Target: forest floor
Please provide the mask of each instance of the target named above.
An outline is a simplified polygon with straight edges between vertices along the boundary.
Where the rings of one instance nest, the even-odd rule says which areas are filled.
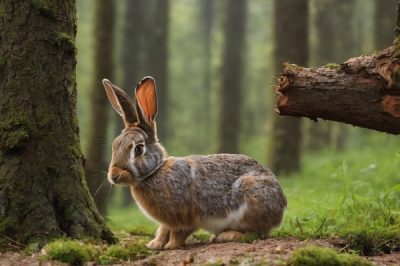
[[[294,238],[272,238],[265,240],[256,240],[251,243],[209,243],[191,244],[182,249],[174,250],[169,250],[151,253],[146,257],[132,261],[119,262],[111,265],[212,265],[216,266],[223,265],[287,265],[292,255],[293,251],[303,247],[314,246],[332,248],[342,252],[346,246],[344,240],[336,238],[328,240],[301,240]],[[68,264],[55,261],[44,261],[41,257],[41,253],[37,253],[28,256],[22,252],[7,252],[5,253],[0,253],[0,265],[27,265],[31,266],[40,265],[68,265]],[[400,261],[400,253],[394,253],[392,254],[384,254],[377,256],[366,256],[365,258],[374,265],[399,265]],[[90,262],[86,265],[98,265],[94,262]]]

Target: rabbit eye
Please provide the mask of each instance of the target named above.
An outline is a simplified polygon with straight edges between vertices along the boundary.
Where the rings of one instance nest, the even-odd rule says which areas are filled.
[[[144,145],[142,144],[137,144],[139,145],[135,146],[135,156],[138,156],[142,154],[144,150]]]

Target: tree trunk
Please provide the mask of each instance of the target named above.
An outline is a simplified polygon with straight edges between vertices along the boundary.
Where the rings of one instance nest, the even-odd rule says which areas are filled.
[[[277,110],[281,115],[304,116],[312,119],[321,118],[341,122],[394,134],[400,134],[400,85],[396,79],[398,77],[399,61],[395,56],[395,47],[391,47],[381,52],[370,56],[363,56],[351,59],[342,65],[322,67],[313,69],[290,65],[286,65],[277,88],[278,97]]]
[[[83,168],[83,157],[80,150],[79,133],[76,112],[76,89],[75,76],[76,54],[75,46],[76,22],[76,10],[75,1],[57,1],[5,0],[0,2],[1,17],[0,22],[0,85],[0,234],[0,243],[5,243],[10,239],[22,243],[36,242],[41,245],[51,238],[64,235],[76,238],[91,237],[112,242],[115,238],[99,214],[86,186]]]
[[[207,124],[211,119],[211,60],[211,36],[213,20],[213,0],[201,0],[201,23],[203,28],[204,52],[204,94],[203,92],[204,98],[204,108],[203,112],[204,116],[204,120]]]
[[[375,36],[375,49],[381,50],[391,45],[393,41],[393,31],[388,29],[393,29],[396,21],[396,10],[394,7],[396,6],[397,0],[375,0],[375,30],[374,28]]]
[[[334,50],[336,51],[335,61],[331,62],[342,62],[355,55],[356,54],[361,54],[362,52],[361,48],[362,44],[361,37],[359,33],[359,29],[355,22],[355,16],[357,8],[357,4],[356,0],[336,0],[335,3],[336,4],[333,15],[336,19],[335,36],[336,41]],[[336,137],[334,135],[334,143],[337,151],[343,151],[347,145],[349,130],[349,125],[337,123]],[[314,123],[318,125],[319,123]]]
[[[152,35],[150,39],[150,49],[148,57],[148,61],[151,75],[155,78],[157,86],[158,105],[157,124],[157,131],[160,139],[166,141],[168,137],[168,108],[167,110],[168,93],[167,82],[168,56],[169,9],[170,5],[170,0],[156,0],[154,20],[152,31]]]
[[[316,65],[326,64],[335,61],[335,52],[334,18],[332,12],[335,8],[336,4],[336,0],[326,0],[322,1],[318,0],[313,2],[316,10],[313,22],[315,28],[316,42],[315,50],[313,64]],[[308,140],[306,144],[307,149],[314,151],[320,150],[330,145],[332,124],[328,122],[324,123],[325,124],[310,122],[308,129]]]
[[[363,56],[351,59],[340,65],[335,65],[313,69],[290,65],[286,66],[277,86],[278,97],[276,110],[282,115],[305,116],[313,119],[320,118],[332,120],[394,134],[400,134],[400,83],[399,79],[400,63],[399,55],[400,47],[399,37],[400,19],[400,8],[398,7],[397,27],[395,33],[395,44],[391,47],[371,56]]]
[[[308,61],[308,0],[276,0],[275,3],[275,52],[276,56],[275,61],[275,68],[277,73],[280,71],[282,63],[289,61],[305,65]],[[269,161],[269,167],[278,174],[283,173],[291,173],[300,170],[302,138],[301,129],[301,120],[294,118],[285,118],[274,115],[273,121]]]
[[[247,5],[246,0],[236,0],[234,3],[227,0],[227,15],[225,23],[224,36],[225,43],[223,53],[223,65],[221,71],[221,86],[219,92],[219,103],[220,107],[219,111],[218,148],[218,152],[229,153],[238,153],[238,147],[240,127],[241,91],[243,78],[244,66],[246,22],[247,12]]]
[[[94,39],[95,47],[94,64],[95,68],[90,95],[90,110],[91,120],[90,120],[87,157],[86,166],[86,178],[90,192],[95,201],[97,207],[103,215],[106,213],[106,202],[103,193],[95,194],[102,189],[103,182],[107,182],[104,172],[107,172],[108,164],[106,161],[105,145],[106,141],[106,136],[108,125],[108,100],[105,93],[101,89],[102,85],[101,80],[105,78],[112,79],[114,70],[113,58],[114,44],[113,46],[114,24],[114,4],[113,0],[97,0],[95,6],[95,34]]]
[[[146,17],[149,12],[146,8],[146,4],[144,0],[130,0],[125,2],[124,25],[123,27],[122,58],[121,57],[123,77],[122,88],[126,91],[128,95],[133,95],[134,89],[136,85],[144,76],[148,75],[145,69],[146,51],[144,42],[146,31]],[[123,193],[123,206],[128,206],[132,204],[133,200],[129,188],[124,188]],[[123,127],[123,124],[118,114],[115,114],[116,119],[114,120],[118,122],[116,129],[116,133],[119,135]]]

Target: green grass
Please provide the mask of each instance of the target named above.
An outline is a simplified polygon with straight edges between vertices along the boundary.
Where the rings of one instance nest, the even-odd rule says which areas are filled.
[[[309,237],[318,238],[344,234],[349,231],[364,228],[372,232],[398,228],[400,223],[399,209],[400,203],[400,157],[398,151],[386,147],[379,149],[366,148],[361,151],[348,152],[344,154],[335,155],[325,154],[306,158],[303,171],[299,174],[289,177],[281,178],[281,183],[288,198],[288,209],[281,230],[273,232],[276,236],[284,234],[304,238]]]
[[[289,260],[287,265],[292,266],[318,266],[322,265],[329,266],[368,266],[373,265],[365,259],[353,254],[343,254],[337,253],[334,249],[314,246],[310,246],[308,247],[300,248],[293,252]]]
[[[349,249],[357,251],[361,254],[368,255],[399,250],[400,220],[400,155],[397,143],[371,141],[374,145],[367,146],[342,153],[334,153],[327,151],[305,156],[303,160],[303,168],[300,173],[289,176],[280,176],[279,178],[288,200],[288,206],[282,226],[271,233],[273,237],[292,236],[302,239],[311,238],[328,238],[338,236],[345,239],[349,242]],[[154,232],[157,226],[145,217],[136,207],[126,209],[112,209],[108,217],[110,224],[114,230],[124,230],[132,232]],[[200,241],[207,239],[207,234],[202,233]]]

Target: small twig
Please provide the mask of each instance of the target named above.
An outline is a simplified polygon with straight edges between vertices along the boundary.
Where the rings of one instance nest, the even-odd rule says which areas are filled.
[[[20,243],[5,235],[0,232],[0,235],[12,242],[18,245],[24,247],[22,246],[26,246]]]

